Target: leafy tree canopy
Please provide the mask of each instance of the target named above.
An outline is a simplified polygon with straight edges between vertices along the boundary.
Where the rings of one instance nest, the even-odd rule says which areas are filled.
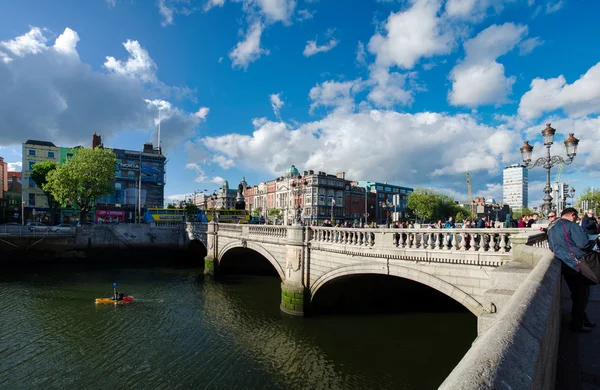
[[[597,190],[593,190],[588,186],[581,194],[577,199],[576,204],[576,208],[582,208],[591,209],[595,211],[597,216],[600,206],[600,191]],[[582,210],[583,213],[587,210]]]
[[[47,198],[49,208],[52,209],[58,208],[59,204],[50,191],[46,189],[46,185],[48,181],[48,177],[49,173],[57,169],[59,165],[55,162],[51,161],[44,161],[33,164],[33,171],[31,177],[35,182],[39,188],[43,190]]]
[[[446,194],[440,193],[430,189],[424,188],[417,188],[413,193],[409,194],[407,204],[408,211],[422,221],[431,221],[439,219],[444,221],[453,216],[459,222],[471,216],[470,210],[458,205],[452,197]]]
[[[88,148],[78,148],[71,159],[48,174],[45,188],[62,204],[69,202],[78,206],[81,212],[80,217],[83,222],[94,200],[114,191],[112,184],[115,179],[115,172],[117,160],[113,151],[109,149],[98,148],[94,149]]]

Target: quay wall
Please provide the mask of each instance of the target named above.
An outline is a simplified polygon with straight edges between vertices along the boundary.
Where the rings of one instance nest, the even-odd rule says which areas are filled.
[[[544,250],[543,256],[511,298],[505,308],[499,313],[496,321],[476,339],[471,348],[443,383],[439,389],[554,389],[561,319],[561,276],[560,263],[549,250]],[[525,248],[531,252],[541,253],[537,248]]]

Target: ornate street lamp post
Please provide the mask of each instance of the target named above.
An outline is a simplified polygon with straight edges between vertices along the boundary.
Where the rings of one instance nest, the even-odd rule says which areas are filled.
[[[294,197],[297,201],[297,205],[294,209],[295,213],[293,224],[301,224],[303,220],[303,214],[304,196],[307,191],[307,186],[308,182],[303,179],[301,175],[298,175],[297,180],[291,183],[291,190]],[[312,196],[311,201],[312,203]]]
[[[566,159],[560,156],[551,156],[550,149],[554,141],[554,135],[556,130],[548,123],[542,133],[544,140],[544,145],[547,149],[546,156],[538,158],[533,164],[531,160],[533,148],[527,140],[520,149],[525,167],[529,169],[540,166],[546,169],[546,184],[544,190],[545,194],[543,208],[543,216],[546,218],[552,207],[552,202],[550,178],[550,169],[557,164],[563,164],[567,165],[571,164],[576,154],[579,140],[574,137],[574,133],[570,133],[568,138],[564,142],[566,150]]]

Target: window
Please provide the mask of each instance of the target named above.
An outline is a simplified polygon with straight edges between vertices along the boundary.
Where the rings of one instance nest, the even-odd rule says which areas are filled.
[[[68,159],[66,160],[70,160],[73,156],[73,153],[67,153],[66,158]]]
[[[53,151],[48,151],[47,153],[47,157],[53,159],[55,158],[55,152]]]
[[[36,187],[36,183],[30,176],[29,181],[29,186],[30,188],[34,188]]]
[[[115,189],[117,190],[121,190],[122,188],[122,183],[115,183]]]
[[[34,206],[36,205],[35,198],[36,193],[30,193],[28,194],[29,206]]]
[[[33,170],[33,167],[36,162],[34,161],[29,161],[28,164],[28,168],[29,170]]]
[[[28,155],[31,156],[36,156],[36,150],[30,149],[28,151]]]

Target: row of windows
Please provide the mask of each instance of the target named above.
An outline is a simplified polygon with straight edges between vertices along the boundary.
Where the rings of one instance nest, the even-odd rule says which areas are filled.
[[[46,157],[51,159],[55,159],[55,152],[53,151],[47,151]],[[29,149],[28,152],[28,156],[36,157],[37,155],[37,151],[34,149]],[[73,155],[72,153],[68,153],[67,155],[67,159],[69,159],[73,157]]]

